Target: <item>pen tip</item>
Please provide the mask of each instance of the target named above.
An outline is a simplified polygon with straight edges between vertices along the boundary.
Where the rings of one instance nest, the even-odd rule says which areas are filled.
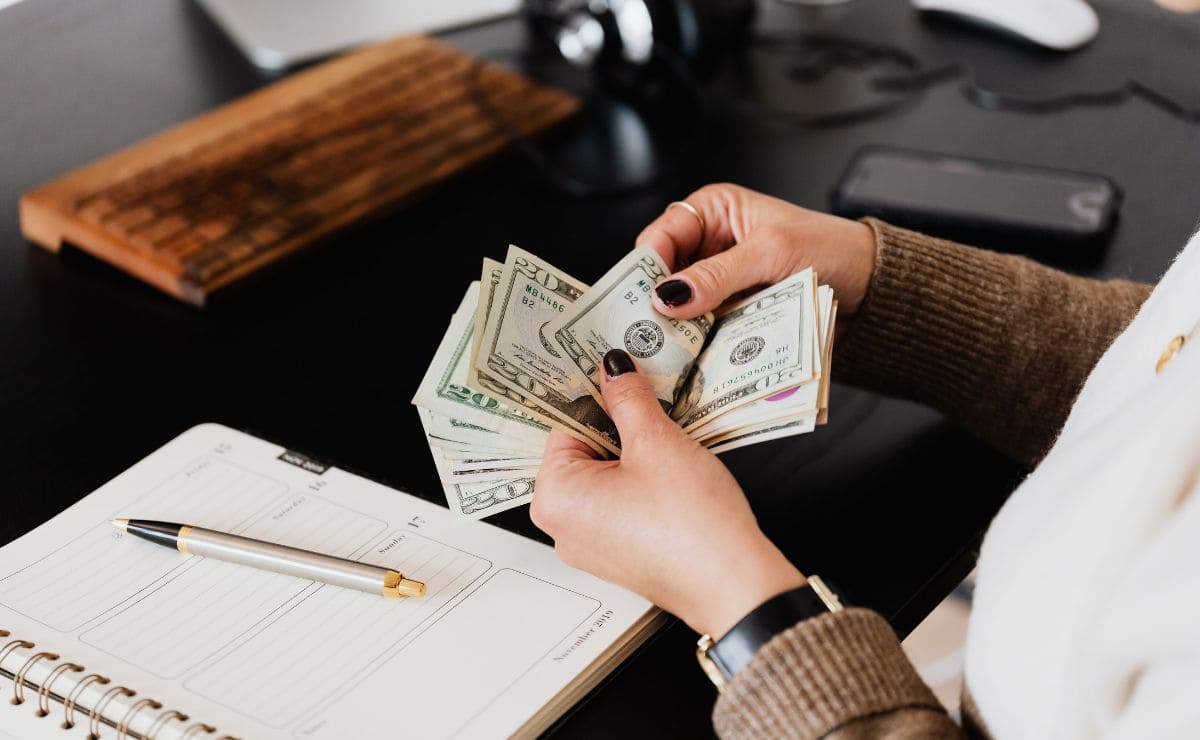
[[[122,531],[126,531],[129,520],[126,518],[115,518],[110,520],[110,523],[116,528]]]

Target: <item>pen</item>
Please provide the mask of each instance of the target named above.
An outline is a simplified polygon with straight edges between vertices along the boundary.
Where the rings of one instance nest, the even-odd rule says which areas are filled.
[[[405,577],[395,570],[258,540],[187,525],[146,520],[119,518],[110,520],[114,527],[148,541],[176,549],[181,552],[254,567],[274,572],[392,597],[412,597],[425,595],[425,584]]]

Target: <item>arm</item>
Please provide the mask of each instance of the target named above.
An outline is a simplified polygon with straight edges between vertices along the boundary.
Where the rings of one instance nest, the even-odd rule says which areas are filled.
[[[929,404],[1014,459],[1031,465],[1049,448],[1089,372],[1149,293],[1151,286],[1122,280],[1105,282],[1072,276],[1018,256],[1002,255],[928,237],[874,220],[856,222],[811,211],[737,186],[712,184],[688,196],[688,202],[702,215],[703,223],[681,209],[671,209],[644,230],[638,239],[681,269],[659,285],[655,306],[665,315],[686,320],[714,309],[740,291],[780,280],[811,265],[839,300],[839,336],[834,345],[838,380]]]
[[[997,444],[1011,445],[1027,432],[1041,435],[1013,453],[1029,461],[1053,435],[1088,369],[1136,309],[1149,288],[1130,284],[1117,288],[1065,275],[1020,258],[1000,256],[922,237],[877,223],[866,224],[818,214],[731,185],[705,187],[687,199],[700,216],[672,208],[638,237],[681,270],[655,288],[655,306],[665,315],[685,319],[710,311],[741,290],[780,280],[812,264],[837,293],[846,336],[839,351],[839,375],[884,390],[927,399]],[[762,533],[740,487],[719,461],[668,419],[631,359],[616,349],[604,361],[600,392],[624,442],[619,461],[601,461],[589,448],[557,430],[550,435],[530,511],[534,523],[551,535],[563,561],[638,592],[700,631],[719,638],[758,604],[804,583],[804,577]],[[801,622],[771,640],[736,677],[714,710],[714,727],[725,737],[959,737],[961,733],[917,676],[886,621],[875,612],[853,609]],[[1054,416],[1049,392],[1035,411],[1048,419],[1022,419],[1022,395],[1049,379],[1068,388]],[[1035,329],[1051,335],[1031,352],[1024,346]],[[1055,349],[1058,343],[1086,354],[1085,360]],[[945,383],[956,384],[946,400],[935,393]],[[1000,410],[1007,415],[994,422],[986,417]],[[713,595],[712,583],[724,584],[722,593]],[[1029,426],[1014,430],[1015,418]]]
[[[1101,281],[1068,275],[1025,258],[993,253],[914,233],[874,220],[866,221],[875,231],[876,249],[873,274],[857,315],[835,349],[839,380],[890,395],[917,400],[938,409],[1004,453],[1028,465],[1037,461],[1053,442],[1092,367],[1149,295],[1152,286],[1123,280]]]
[[[878,613],[862,609],[850,609],[803,621],[765,644],[720,697],[713,711],[713,724],[719,736],[726,739],[776,737],[851,740],[858,738],[964,738],[963,730],[951,719],[904,655],[892,629]]]
[[[665,415],[651,388],[627,354],[615,348],[604,358],[600,389],[624,444],[618,461],[599,460],[592,449],[561,431],[551,431],[529,511],[534,523],[553,537],[557,553],[566,563],[636,591],[686,621],[695,631],[721,637],[754,608],[776,595],[804,585],[806,579],[762,533],[738,483],[714,455],[696,443]],[[724,738],[755,738],[958,737],[960,733],[903,654],[895,634],[879,614],[865,609],[849,609],[800,622],[765,644],[720,697],[713,716],[714,726]]]

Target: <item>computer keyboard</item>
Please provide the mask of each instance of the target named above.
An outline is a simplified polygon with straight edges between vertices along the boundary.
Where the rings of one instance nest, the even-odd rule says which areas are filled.
[[[364,217],[411,198],[505,147],[505,125],[527,137],[565,118],[578,109],[578,101],[562,91],[539,85],[513,72],[477,60],[428,37],[406,37],[362,50],[304,71],[26,193],[21,202],[21,227],[27,238],[55,251],[65,242],[92,253],[184,300],[201,306],[210,294]]]

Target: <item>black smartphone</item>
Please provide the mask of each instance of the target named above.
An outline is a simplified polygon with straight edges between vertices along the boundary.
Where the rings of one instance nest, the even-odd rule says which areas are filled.
[[[857,151],[832,195],[832,210],[846,217],[875,216],[899,226],[966,243],[1015,251],[1103,244],[1114,229],[1122,190],[1111,180],[1101,175],[881,146],[868,146]]]

